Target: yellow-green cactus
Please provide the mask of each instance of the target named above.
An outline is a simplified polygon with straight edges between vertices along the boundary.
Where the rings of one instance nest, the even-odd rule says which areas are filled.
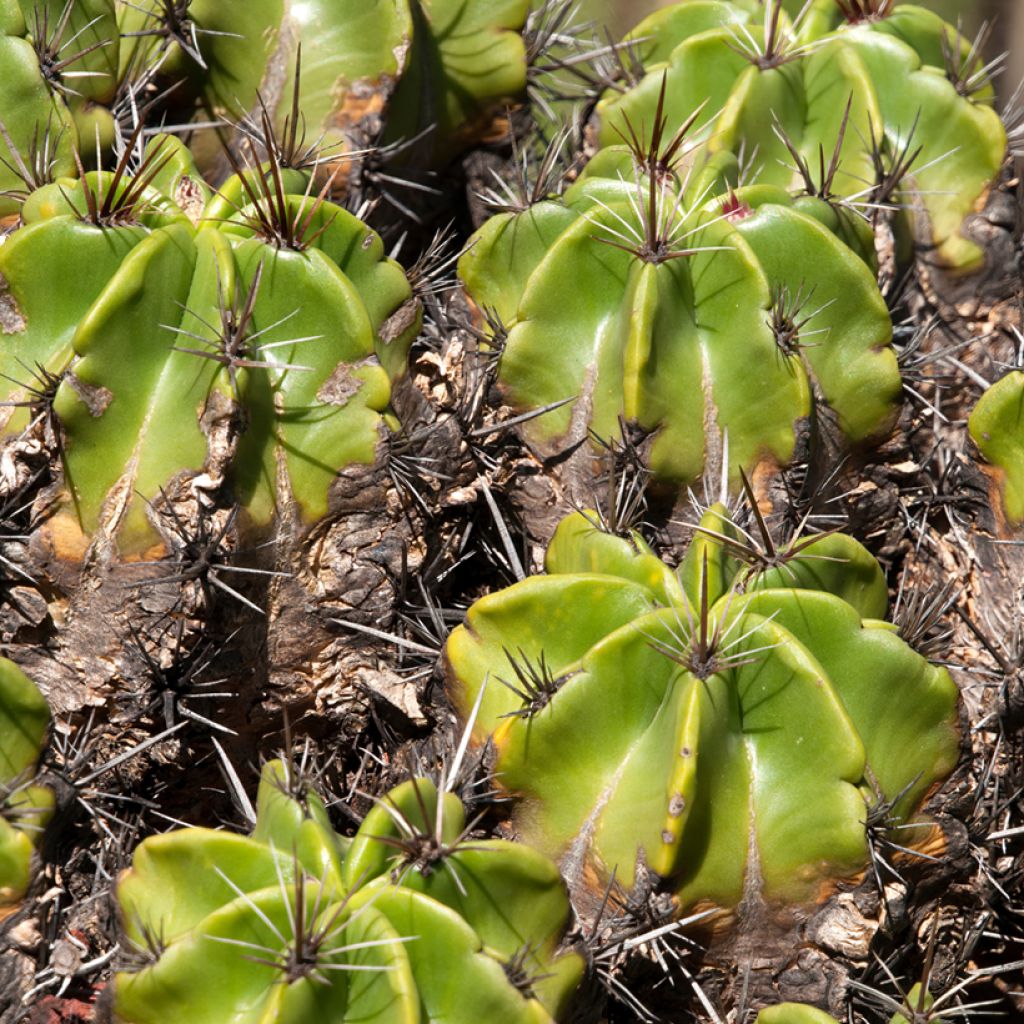
[[[35,772],[50,723],[49,707],[33,682],[12,662],[3,657],[0,661],[0,918],[25,895],[31,880],[31,864],[33,852],[54,807],[54,795],[49,788],[35,784]]]
[[[418,306],[401,267],[385,256],[380,238],[360,220],[309,191],[309,174],[273,165],[240,173],[210,196],[181,144],[165,136],[154,139],[139,173],[91,172],[83,179],[47,186],[26,203],[26,222],[0,250],[5,306],[10,323],[0,361],[5,376],[29,386],[9,385],[8,401],[30,400],[29,366],[53,385],[52,408],[62,427],[66,500],[48,525],[60,550],[79,550],[98,529],[117,539],[123,553],[137,553],[155,542],[153,503],[165,492],[203,473],[227,476],[234,496],[255,524],[267,523],[280,503],[293,504],[307,523],[325,515],[331,481],[345,466],[373,463],[389,413],[391,381],[404,372],[406,352],[419,324]],[[210,438],[233,416],[238,449],[216,447]],[[67,286],[55,294],[36,271],[44,262]],[[8,433],[25,427],[27,410],[8,406]]]
[[[487,1019],[510,1024],[550,1024],[563,1017],[583,967],[579,956],[558,950],[570,911],[556,866],[530,848],[499,840],[465,841],[465,814],[460,800],[424,779],[411,779],[380,799],[352,840],[333,831],[321,800],[297,779],[291,767],[277,760],[263,769],[255,826],[251,837],[193,827],[149,838],[142,843],[116,889],[128,944],[138,955],[138,969],[115,975],[115,1011],[126,1024],[171,1024],[244,1019],[263,1022],[309,1021],[477,1024]]]
[[[784,465],[792,456],[801,423],[815,413],[815,393],[831,407],[850,443],[880,437],[891,427],[900,386],[890,319],[868,262],[873,258],[856,221],[839,217],[827,202],[806,196],[795,199],[773,184],[730,189],[718,161],[686,170],[696,156],[680,133],[669,137],[666,112],[671,94],[663,90],[650,135],[602,151],[564,196],[493,216],[476,234],[459,262],[459,273],[474,304],[503,326],[498,379],[507,401],[518,410],[540,412],[520,428],[528,443],[550,457],[586,437],[616,438],[623,419],[654,435],[649,464],[656,477],[679,484],[697,479],[727,449],[731,476],[759,461]]]
[[[576,513],[561,523],[547,552],[546,572],[477,601],[447,644],[451,698],[464,714],[480,699],[476,735],[496,745],[498,778],[519,800],[516,822],[524,839],[560,861],[574,884],[602,886],[611,875],[628,888],[643,865],[667,880],[684,906],[706,901],[730,908],[754,890],[766,901],[812,901],[829,883],[860,873],[868,863],[867,810],[877,802],[891,802],[893,822],[910,820],[927,792],[951,770],[958,756],[957,690],[945,669],[928,664],[884,620],[887,597],[881,569],[854,539],[836,533],[776,545],[767,537],[755,544],[716,506],[705,515],[684,561],[674,572],[636,535],[625,539],[602,533],[587,514]]]

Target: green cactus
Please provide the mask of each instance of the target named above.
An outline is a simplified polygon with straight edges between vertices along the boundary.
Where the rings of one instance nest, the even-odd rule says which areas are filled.
[[[1014,370],[992,385],[980,398],[968,421],[969,432],[982,455],[994,469],[996,487],[999,497],[993,506],[1000,507],[1007,522],[1014,528],[1024,520],[1024,371]]]
[[[133,62],[147,63],[162,55],[160,74],[170,82],[185,77],[185,96],[215,116],[239,121],[257,109],[258,94],[277,130],[300,121],[308,139],[318,140],[329,164],[345,150],[376,139],[386,114],[385,142],[409,141],[428,133],[416,147],[416,161],[431,166],[440,165],[487,130],[496,109],[524,94],[526,83],[525,49],[521,34],[529,6],[527,0],[371,0],[317,0],[300,4],[274,0],[187,0],[146,0],[120,8],[122,71]],[[295,63],[299,45],[303,49],[298,76],[301,105],[291,108],[292,91],[280,85]],[[360,133],[353,147],[352,131]]]
[[[867,865],[866,805],[889,805],[894,824],[910,818],[928,791],[951,770],[957,759],[956,688],[944,669],[929,665],[885,623],[886,589],[879,565],[858,542],[838,533],[775,545],[761,520],[745,535],[716,506],[705,515],[683,562],[673,573],[636,534],[626,540],[603,533],[582,513],[563,520],[546,554],[547,576],[531,578],[478,601],[447,643],[451,698],[464,713],[480,697],[477,738],[493,737],[501,783],[522,798],[516,822],[524,839],[555,858],[577,884],[602,884],[610,876],[631,887],[642,864],[669,880],[684,907],[703,900],[729,908],[754,891],[767,901],[809,901],[833,880],[856,874]]]
[[[280,504],[294,505],[307,523],[326,514],[330,484],[341,467],[372,462],[389,414],[390,381],[404,371],[406,352],[419,324],[418,308],[402,270],[384,255],[381,239],[351,214],[309,193],[309,174],[273,166],[237,175],[203,204],[207,192],[181,144],[166,136],[153,139],[138,175],[100,171],[44,188],[26,202],[25,223],[0,250],[8,329],[0,367],[9,379],[24,381],[30,367],[54,388],[51,406],[62,427],[66,501],[48,525],[57,552],[79,552],[97,530],[117,538],[123,554],[136,554],[156,542],[153,502],[201,474],[224,477],[253,524],[265,524]],[[234,417],[238,450],[214,450],[213,433]],[[58,296],[42,286],[37,268],[44,263],[70,285]],[[15,408],[6,430],[24,429],[28,412]],[[14,387],[7,400],[28,401],[28,389]]]
[[[496,112],[525,94],[527,67],[522,33],[529,6],[527,0],[387,0],[286,3],[280,0],[146,0],[139,4],[99,0],[1,0],[0,5],[0,64],[5,72],[0,91],[0,217],[18,212],[27,191],[75,171],[76,150],[87,167],[108,159],[118,138],[118,119],[132,118],[152,95],[179,120],[221,118],[245,123],[233,139],[238,147],[246,137],[265,143],[268,126],[287,140],[287,160],[303,168],[322,162],[341,188],[353,163],[347,154],[380,139],[387,144],[417,141],[408,163],[437,167],[488,133]],[[193,145],[203,170],[220,168],[220,136],[211,130],[197,132]],[[294,67],[294,89],[285,85]]]
[[[105,147],[113,139],[113,118],[104,105],[112,99],[116,86],[116,35],[114,0],[38,0],[1,0],[0,5],[0,65],[5,71],[0,89],[0,218],[17,212],[25,193],[55,175],[68,175],[74,172],[73,148],[91,152],[97,136]]]
[[[465,841],[465,812],[459,799],[424,779],[409,779],[378,802],[351,841],[332,831],[322,801],[280,760],[263,767],[254,832],[248,837],[193,827],[145,839],[116,889],[127,940],[140,956],[138,968],[115,976],[115,1011],[125,1023],[240,1020],[285,1021],[477,1022],[485,1020],[542,1024],[562,1015],[582,972],[578,955],[557,951],[570,907],[555,865],[530,849],[504,841]]]
[[[961,234],[961,225],[996,177],[1006,154],[1006,134],[992,105],[993,91],[979,57],[952,27],[924,8],[873,1],[845,5],[818,0],[796,25],[779,2],[689,0],[658,10],[630,32],[644,71],[625,91],[608,89],[597,108],[599,146],[615,145],[626,123],[651,124],[662,78],[669,82],[669,118],[672,129],[702,109],[709,152],[742,154],[748,165],[745,181],[790,188],[803,176],[796,171],[794,155],[818,169],[819,153],[838,155],[839,166],[828,188],[841,201],[876,201],[871,184],[916,154],[909,171],[911,186],[902,190],[903,198],[918,195],[929,219],[931,235],[940,260],[953,268],[970,269],[982,259],[979,248]],[[788,3],[785,7],[796,15],[801,5]],[[849,123],[842,114],[849,102]]]
[[[23,897],[30,884],[32,853],[54,808],[54,794],[49,788],[35,784],[35,773],[50,723],[50,713],[47,703],[31,680],[11,661],[3,657],[0,661],[0,918]]]
[[[498,377],[511,406],[536,411],[562,403],[521,427],[528,442],[550,456],[591,432],[599,438],[617,437],[622,418],[655,433],[649,466],[658,477],[679,483],[699,478],[726,438],[731,476],[759,461],[784,465],[793,455],[799,422],[812,415],[815,392],[833,408],[848,439],[856,443],[883,434],[891,424],[900,385],[889,316],[866,260],[873,259],[859,223],[840,217],[826,202],[807,196],[795,200],[773,185],[728,189],[719,160],[692,174],[681,169],[693,155],[680,133],[669,139],[665,124],[669,95],[663,89],[649,139],[602,151],[563,197],[495,215],[477,232],[459,263],[459,272],[473,303],[506,326]]]
[[[835,1018],[821,1010],[806,1004],[786,1002],[759,1011],[755,1024],[836,1024]]]

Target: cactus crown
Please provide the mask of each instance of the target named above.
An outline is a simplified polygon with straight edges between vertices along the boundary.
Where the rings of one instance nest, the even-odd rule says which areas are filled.
[[[794,197],[777,188],[738,185],[732,158],[706,161],[690,143],[700,110],[691,111],[675,131],[669,129],[665,77],[661,76],[650,136],[642,136],[629,116],[621,133],[627,144],[601,151],[559,200],[544,200],[522,211],[497,214],[482,227],[459,262],[460,275],[493,334],[499,384],[509,405],[538,413],[519,429],[529,444],[547,457],[568,449],[589,428],[592,437],[617,445],[625,430],[650,440],[642,447],[644,464],[661,480],[684,483],[718,471],[725,456],[734,482],[741,466],[790,460],[802,418],[812,415],[811,382],[839,414],[841,427],[852,442],[879,436],[889,428],[899,387],[889,316],[873,278],[871,234],[867,224],[831,202],[835,169],[824,156],[820,181],[806,168],[807,190]],[[857,376],[856,400],[848,388]]]
[[[623,122],[650,123],[661,80],[669,80],[669,132],[703,103],[712,114],[699,137],[708,154],[730,153],[745,164],[745,182],[802,188],[843,206],[875,201],[864,190],[871,181],[872,153],[881,145],[906,179],[899,210],[888,211],[904,234],[913,231],[911,207],[918,206],[927,214],[940,259],[956,269],[976,266],[981,252],[961,231],[964,221],[999,172],[1007,139],[993,107],[992,76],[999,64],[986,65],[980,55],[981,40],[969,44],[959,32],[925,9],[881,0],[843,0],[828,13],[822,3],[807,3],[791,19],[779,1],[756,6],[726,0],[710,3],[678,2],[646,18],[626,39],[634,43],[644,71],[624,88],[608,88],[597,107],[595,133],[599,146],[615,146]],[[917,162],[898,159],[912,135]],[[878,221],[877,207],[868,206],[865,214]],[[915,228],[923,238],[925,227],[918,221]]]
[[[132,867],[120,879],[117,892],[127,939],[138,955],[115,978],[115,1007],[125,1022],[155,1021],[168,1010],[224,1020],[243,1007],[259,1006],[266,1019],[322,1020],[326,1007],[337,1020],[365,1019],[364,1013],[402,1013],[401,1020],[474,1022],[485,1007],[498,1008],[502,1021],[541,1024],[562,1013],[582,971],[579,957],[558,951],[569,908],[556,868],[537,853],[504,841],[461,842],[465,814],[460,802],[425,778],[412,777],[379,800],[353,839],[343,838],[331,829],[322,800],[292,764],[271,760],[263,769],[252,837],[189,828],[145,840],[136,851]],[[218,985],[197,984],[210,960],[216,962]],[[208,883],[199,891],[190,882],[201,867]],[[443,980],[458,974],[457,991]],[[160,991],[159,1008],[151,1000]]]
[[[879,565],[855,540],[835,532],[777,542],[759,513],[744,527],[717,505],[702,517],[683,563],[673,573],[636,534],[629,541],[599,531],[591,514],[574,514],[561,523],[547,552],[547,573],[477,601],[447,644],[451,698],[464,711],[481,701],[476,735],[496,745],[498,778],[522,799],[517,822],[526,840],[559,859],[576,893],[616,877],[629,891],[653,870],[684,905],[707,901],[730,907],[754,894],[768,902],[813,899],[833,880],[858,873],[868,862],[867,808],[887,801],[889,825],[914,842],[927,838],[928,826],[906,830],[921,800],[957,761],[956,689],[945,670],[931,666],[883,623],[887,592]],[[896,721],[915,738],[905,743],[881,723]]]
[[[26,201],[27,224],[2,248],[0,267],[17,320],[0,363],[9,379],[19,380],[19,365],[37,363],[48,379],[60,379],[52,406],[60,428],[67,501],[54,529],[76,522],[83,542],[99,532],[118,537],[123,551],[137,554],[158,540],[183,558],[193,579],[206,574],[236,524],[236,512],[214,522],[201,514],[196,524],[178,503],[182,485],[202,474],[213,490],[229,475],[233,495],[258,524],[267,522],[277,506],[297,503],[307,521],[324,516],[334,475],[349,466],[372,463],[390,422],[390,382],[404,373],[405,355],[419,324],[419,306],[401,269],[385,257],[379,236],[326,198],[326,187],[313,194],[313,173],[283,167],[275,156],[240,171],[211,195],[181,144],[165,135],[151,141],[134,174],[129,167],[129,147],[113,172],[90,172],[79,180],[45,187]],[[80,285],[55,304],[33,275],[39,259],[50,259]],[[293,471],[319,478],[310,490],[293,477],[285,494],[277,494],[276,448],[282,444]],[[115,492],[127,485],[136,495],[127,516],[110,518]],[[27,414],[9,415],[8,434],[30,425]],[[6,397],[16,404],[28,400],[25,387],[13,387]],[[68,553],[79,558],[85,547],[76,541]]]

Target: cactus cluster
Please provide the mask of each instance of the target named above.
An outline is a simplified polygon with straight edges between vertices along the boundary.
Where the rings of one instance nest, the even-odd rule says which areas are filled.
[[[10,660],[3,658],[0,662],[0,920],[17,905],[29,888],[33,853],[54,806],[54,796],[50,788],[36,783],[36,771],[50,723],[50,712],[46,702],[33,682]]]
[[[579,955],[558,949],[569,917],[569,903],[555,865],[529,847],[500,840],[474,839],[460,799],[426,779],[413,777],[381,798],[351,840],[332,829],[322,800],[289,762],[277,760],[264,765],[251,836],[191,827],[149,838],[137,848],[132,866],[118,881],[117,900],[136,963],[116,976],[115,1012],[127,1024],[232,1020],[287,1021],[476,1022],[487,1020],[543,1024],[563,1014],[583,968]]]
[[[222,118],[236,123],[233,145],[264,136],[267,124],[281,132],[299,130],[315,143],[302,151],[300,163],[315,163],[321,153],[343,187],[355,153],[381,139],[400,148],[416,142],[412,164],[439,166],[490,130],[494,115],[525,92],[527,71],[523,28],[528,10],[527,0],[504,0],[499,4],[465,0],[389,0],[295,3],[279,0],[145,0],[140,4],[99,0],[5,0],[0,9],[0,61],[5,71],[0,99],[0,215],[15,213],[27,189],[74,171],[76,158],[91,167],[117,149],[120,130],[143,116],[216,125],[223,138]],[[218,132],[204,128],[193,141],[204,170],[220,166]],[[286,85],[292,67],[296,72],[293,90]]]
[[[577,513],[561,523],[546,553],[547,572],[477,601],[447,644],[451,697],[464,713],[480,698],[477,737],[493,739],[501,783],[521,798],[516,820],[524,839],[560,861],[577,885],[603,885],[611,875],[631,888],[643,866],[668,879],[684,907],[703,901],[732,908],[753,891],[769,902],[809,901],[836,879],[856,875],[869,862],[865,821],[871,806],[887,806],[893,826],[909,820],[927,792],[951,770],[957,760],[956,687],[945,670],[928,664],[884,620],[887,598],[882,572],[872,556],[850,536],[832,534],[775,544],[761,521],[746,534],[716,505],[703,516],[686,557],[673,572],[635,535],[623,538],[603,533],[592,514]]]

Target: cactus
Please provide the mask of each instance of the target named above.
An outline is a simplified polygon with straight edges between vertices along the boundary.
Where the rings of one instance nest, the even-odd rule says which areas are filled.
[[[663,75],[669,82],[669,113],[672,130],[700,109],[704,112],[708,150],[742,155],[748,164],[746,180],[790,188],[798,177],[794,154],[817,168],[820,154],[836,154],[841,163],[830,184],[835,197],[854,203],[879,199],[871,185],[914,156],[908,171],[913,184],[901,191],[906,201],[918,193],[940,261],[956,269],[969,269],[982,258],[978,246],[961,234],[961,226],[1000,171],[1006,148],[1006,134],[992,105],[993,91],[981,60],[967,41],[935,14],[917,6],[870,2],[842,5],[820,0],[798,16],[801,5],[787,4],[797,21],[785,13],[781,0],[764,4],[690,0],[658,10],[629,33],[643,69],[625,91],[608,89],[597,108],[599,145],[615,145],[626,122],[650,125]],[[849,122],[842,117],[848,103]]]
[[[754,1024],[836,1024],[835,1018],[817,1008],[805,1004],[793,1003],[783,1003],[761,1010],[756,1019]]]
[[[241,0],[147,0],[121,8],[120,17],[126,36],[121,47],[121,67],[160,60],[159,75],[169,83],[185,77],[184,89],[176,89],[171,102],[192,101],[214,116],[239,121],[263,108],[278,131],[301,127],[333,163],[345,149],[357,149],[382,135],[387,144],[429,138],[414,149],[414,163],[438,166],[486,132],[496,110],[524,94],[527,63],[521,33],[528,10],[527,0],[502,0],[501,4],[474,0],[329,0],[300,5],[271,0],[254,3]],[[296,62],[299,46],[303,55],[297,66],[299,101],[280,83]],[[260,117],[251,122],[258,132]]]
[[[0,7],[0,61],[6,72],[0,91],[0,216],[16,213],[31,189],[74,172],[76,151],[88,166],[109,159],[120,131],[149,114],[153,103],[179,120],[225,118],[239,125],[233,143],[240,148],[247,137],[266,143],[268,126],[288,141],[287,159],[306,168],[320,161],[336,175],[339,189],[353,165],[350,154],[378,141],[399,147],[419,140],[406,163],[437,167],[488,133],[496,111],[525,95],[527,67],[522,33],[528,10],[527,0],[504,0],[500,5],[473,0],[350,0],[289,5],[281,1],[146,0],[140,4],[98,0],[5,0]],[[221,166],[218,134],[201,130],[193,143],[204,170]],[[294,88],[283,85],[294,67]]]
[[[991,386],[979,399],[968,420],[969,432],[981,454],[994,469],[997,496],[992,507],[1001,509],[1005,521],[1015,528],[1024,520],[1024,371],[1013,370]]]
[[[679,483],[691,482],[719,457],[726,437],[731,477],[736,482],[739,467],[761,461],[784,465],[793,455],[800,422],[812,414],[814,392],[832,407],[848,440],[858,442],[882,435],[891,425],[900,384],[887,311],[865,259],[873,258],[855,222],[839,218],[826,202],[807,196],[794,200],[777,186],[762,185],[728,190],[716,161],[691,174],[681,169],[695,155],[684,139],[688,124],[672,137],[666,132],[670,94],[663,83],[650,137],[601,152],[563,197],[495,215],[477,232],[459,263],[459,273],[474,304],[507,328],[507,338],[493,340],[501,355],[499,381],[510,405],[540,414],[521,427],[527,442],[549,457],[590,432],[603,440],[617,436],[623,419],[655,434],[648,464],[657,477]]]
[[[29,887],[33,851],[54,807],[54,795],[49,788],[35,784],[35,773],[50,723],[50,713],[46,702],[32,681],[11,661],[3,657],[0,661],[0,920],[24,896]]]
[[[307,523],[326,514],[330,482],[345,465],[372,463],[389,414],[390,380],[402,374],[408,345],[418,326],[418,308],[402,270],[384,256],[381,240],[357,218],[309,192],[309,174],[272,166],[237,174],[202,206],[204,189],[181,144],[166,136],[153,139],[139,173],[91,172],[80,181],[48,186],[26,201],[25,224],[0,251],[9,322],[2,368],[8,379],[23,380],[30,365],[56,384],[51,406],[62,427],[66,499],[48,526],[59,554],[79,554],[97,530],[118,538],[123,554],[138,554],[158,540],[156,503],[203,472],[207,489],[227,475],[234,495],[255,525],[267,523],[279,505],[294,505]],[[56,302],[34,269],[44,261],[73,286]],[[7,432],[25,427],[24,409],[15,411]],[[15,387],[7,400],[27,401],[27,393]]]
[[[600,884],[611,875],[632,887],[642,864],[669,880],[683,906],[705,900],[729,908],[754,891],[767,901],[810,901],[831,881],[861,872],[867,863],[866,810],[873,803],[889,806],[894,825],[911,818],[923,798],[957,760],[956,688],[944,669],[927,664],[882,620],[888,599],[880,567],[859,543],[839,533],[776,544],[761,520],[745,534],[717,506],[706,513],[682,564],[673,573],[637,535],[624,539],[602,533],[584,512],[562,521],[546,553],[547,576],[531,578],[477,601],[447,644],[451,698],[465,714],[484,688],[476,736],[493,738],[501,783],[522,798],[517,820],[523,839],[556,858],[576,884]]]
[[[115,131],[114,118],[108,107],[116,92],[117,38],[114,0],[4,0],[0,5],[0,65],[5,70],[0,90],[0,217],[17,212],[26,192],[56,176],[74,173],[74,149],[91,152],[96,138],[104,149],[111,145]]]
[[[411,778],[377,802],[352,840],[332,830],[322,800],[283,761],[271,761],[262,771],[254,830],[250,837],[193,827],[146,839],[137,850],[131,868],[118,881],[117,896],[127,939],[139,956],[139,969],[115,976],[115,1011],[126,1024],[183,1020],[224,1021],[242,1012],[262,1021],[370,1020],[414,1022],[495,1020],[539,1024],[563,1013],[583,964],[576,954],[557,952],[570,907],[555,865],[530,849],[500,840],[469,841],[462,802],[424,778]]]

